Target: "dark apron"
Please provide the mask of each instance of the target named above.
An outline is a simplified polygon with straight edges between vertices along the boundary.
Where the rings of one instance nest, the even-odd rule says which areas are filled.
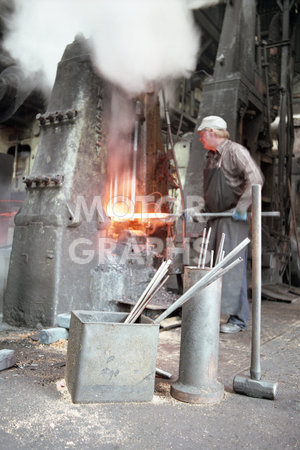
[[[206,209],[210,212],[223,212],[231,209],[235,207],[239,198],[227,183],[222,168],[204,168],[204,196]],[[210,242],[208,246],[209,250],[213,250],[216,257],[222,233],[225,233],[224,250],[226,256],[242,241],[249,235],[249,221],[234,221],[231,217],[225,218],[218,218],[208,221],[207,228],[212,227]],[[240,263],[223,277],[222,288],[222,298],[221,309],[222,313],[232,315],[239,315],[241,306],[240,302],[243,278],[244,264]],[[244,259],[245,253],[243,249],[234,259],[240,256]]]

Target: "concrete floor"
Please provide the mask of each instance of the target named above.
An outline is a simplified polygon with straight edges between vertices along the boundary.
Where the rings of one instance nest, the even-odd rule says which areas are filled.
[[[1,415],[0,420],[0,449],[124,449],[239,449],[277,449],[300,448],[300,402],[299,389],[300,359],[299,355],[300,317],[300,301],[289,303],[262,301],[262,344],[261,349],[262,379],[279,382],[278,398],[274,401],[252,398],[234,394],[232,387],[233,378],[237,374],[249,374],[250,354],[251,322],[247,331],[231,335],[220,334],[219,381],[225,385],[225,395],[221,403],[214,405],[196,405],[180,402],[170,397],[170,385],[177,377],[179,356],[180,328],[160,332],[157,366],[173,374],[171,382],[157,377],[153,401],[145,403],[121,403],[73,404],[64,383],[64,367],[67,345],[64,341],[46,346],[39,344],[36,338],[36,330],[16,329],[2,323],[0,327],[0,348],[14,348],[17,356],[17,367],[0,372]]]

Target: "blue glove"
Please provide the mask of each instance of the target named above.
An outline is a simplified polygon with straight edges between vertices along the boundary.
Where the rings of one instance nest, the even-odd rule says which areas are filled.
[[[182,215],[183,220],[186,222],[193,222],[193,218],[192,217],[189,213],[190,212],[184,211]]]
[[[183,213],[182,215],[183,219],[187,222],[198,222],[197,218],[195,217],[196,211],[196,209],[192,207],[191,208],[187,208]]]
[[[247,221],[247,212],[241,212],[235,209],[234,210],[232,215],[232,219],[236,221]]]

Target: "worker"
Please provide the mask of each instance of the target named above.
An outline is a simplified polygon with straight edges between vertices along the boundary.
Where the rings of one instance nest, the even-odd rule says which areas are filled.
[[[247,213],[252,199],[252,184],[258,184],[263,185],[263,175],[246,148],[241,145],[230,140],[225,120],[218,116],[207,116],[202,121],[198,129],[200,140],[207,151],[207,158],[204,170],[204,190],[205,208],[207,212],[217,212],[232,211],[232,217],[214,218],[208,222],[207,227],[211,227],[211,234],[209,248],[216,255],[223,232],[225,234],[224,249],[226,255],[248,236],[250,221]],[[219,330],[223,333],[233,333],[246,330],[249,316],[249,308],[247,292],[247,247],[241,255],[245,261],[223,276],[222,291],[222,313],[229,315],[227,323],[222,324]]]

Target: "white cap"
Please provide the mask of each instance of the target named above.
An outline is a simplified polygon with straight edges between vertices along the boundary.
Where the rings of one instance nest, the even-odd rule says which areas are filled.
[[[197,131],[199,132],[205,129],[205,128],[218,129],[227,130],[227,124],[225,121],[225,120],[218,116],[212,116],[214,115],[210,116],[204,117]]]

